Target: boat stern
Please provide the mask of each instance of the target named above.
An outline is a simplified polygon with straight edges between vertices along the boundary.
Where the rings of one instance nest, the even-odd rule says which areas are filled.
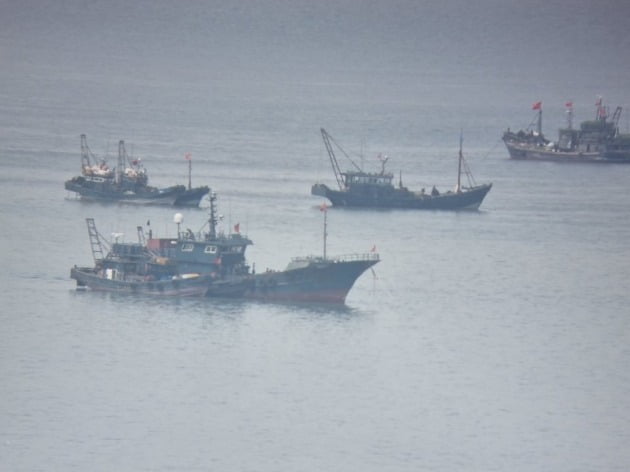
[[[324,184],[317,183],[313,185],[312,184],[311,193],[312,195],[316,196],[327,197],[328,195],[329,188]]]

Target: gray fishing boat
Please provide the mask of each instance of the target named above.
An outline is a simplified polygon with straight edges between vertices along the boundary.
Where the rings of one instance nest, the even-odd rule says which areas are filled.
[[[324,206],[324,255],[292,258],[285,270],[266,270],[259,273],[246,262],[245,253],[252,241],[240,233],[240,225],[236,224],[229,234],[217,231],[216,195],[210,194],[210,216],[207,223],[208,231],[179,231],[184,218],[179,213],[173,218],[178,228],[176,238],[154,238],[149,228],[148,239],[142,226],[137,227],[138,242],[108,244],[97,230],[93,219],[87,218],[88,232],[95,266],[71,268],[71,275],[80,289],[88,288],[98,291],[177,297],[188,296],[224,297],[270,301],[344,303],[348,293],[357,279],[380,260],[375,250],[364,253],[329,257],[326,250],[326,210]]]
[[[430,191],[413,191],[402,185],[402,177],[399,178],[398,187],[393,184],[394,174],[385,171],[386,157],[380,157],[382,167],[380,172],[365,172],[334,140],[322,127],[321,132],[336,180],[339,189],[332,188],[322,183],[312,185],[311,194],[328,198],[335,207],[392,208],[432,210],[477,210],[493,184],[476,184],[463,155],[462,148],[462,138],[460,137],[457,180],[454,190],[440,191],[434,186]],[[347,159],[353,166],[352,170],[342,171],[335,153],[335,148],[342,152]],[[469,179],[466,186],[462,181],[462,173]]]
[[[157,188],[148,184],[148,174],[140,159],[133,159],[127,154],[123,140],[119,140],[117,167],[110,168],[105,159],[99,159],[92,153],[87,144],[86,134],[81,137],[81,174],[65,182],[65,189],[76,194],[80,199],[111,203],[121,203],[163,205],[167,205],[179,207],[198,207],[203,198],[209,193],[209,187],[205,186],[193,188],[191,184],[191,162],[188,155],[188,187],[181,185],[175,185],[163,188]]]
[[[603,105],[602,99],[598,98],[595,105],[596,109],[594,120],[582,122],[578,128],[573,128],[573,103],[568,101],[565,105],[566,109],[567,123],[566,127],[559,129],[557,142],[551,141],[544,136],[542,129],[542,117],[543,113],[542,102],[535,102],[532,107],[535,112],[535,118],[526,129],[514,132],[509,129],[504,133],[502,138],[512,159],[539,161],[609,163],[630,163],[630,134],[620,134],[618,123],[623,109],[619,106],[611,113],[608,107]]]

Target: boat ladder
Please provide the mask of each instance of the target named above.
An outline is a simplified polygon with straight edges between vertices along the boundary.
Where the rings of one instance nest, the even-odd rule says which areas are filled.
[[[92,254],[96,265],[104,259],[104,254],[99,233],[98,232],[93,218],[86,218]]]
[[[146,238],[142,226],[137,226],[138,240],[140,245],[141,244],[142,246],[146,246]]]

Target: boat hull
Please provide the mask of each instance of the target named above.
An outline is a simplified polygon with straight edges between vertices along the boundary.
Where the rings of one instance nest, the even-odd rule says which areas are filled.
[[[171,278],[163,280],[141,281],[119,280],[110,279],[102,275],[93,268],[77,267],[73,267],[70,275],[72,279],[76,280],[78,289],[90,288],[91,290],[127,294],[133,294],[166,297],[197,297],[206,296],[212,281],[212,277],[202,275],[189,278]]]
[[[148,281],[125,281],[108,279],[91,268],[77,267],[71,268],[71,278],[76,280],[78,290],[88,288],[95,291],[166,297],[207,297],[292,302],[331,303],[343,304],[355,281],[369,268],[378,263],[378,255],[367,259],[346,261],[328,260],[311,263],[307,267],[282,271],[274,271],[217,281],[211,275],[200,275],[196,277]]]
[[[175,201],[173,202],[173,206],[178,207],[199,207],[201,202],[208,194],[210,190],[207,186],[200,187],[189,189],[184,192],[176,197]]]
[[[630,153],[623,152],[619,153],[613,152],[589,152],[557,151],[541,146],[524,143],[505,141],[505,144],[511,159],[520,160],[542,161],[565,162],[600,163],[630,163]]]
[[[247,263],[244,255],[247,247],[253,242],[238,232],[229,234],[216,234],[216,215],[213,203],[216,197],[213,193],[210,197],[210,232],[196,235],[191,231],[182,234],[176,239],[171,238],[145,239],[140,226],[138,243],[111,243],[104,254],[102,237],[98,232],[93,218],[86,218],[87,226],[95,267],[72,267],[70,277],[76,281],[77,289],[89,288],[93,290],[121,293],[176,297],[185,296],[198,296],[281,301],[344,303],[346,296],[359,276],[379,261],[379,255],[375,251],[365,254],[352,254],[329,258],[313,256],[294,258],[284,271],[272,271],[256,274]]]
[[[252,285],[244,294],[244,298],[257,300],[290,302],[329,303],[343,304],[350,290],[358,278],[368,269],[376,264],[379,260],[377,255],[366,255],[365,257],[354,260],[320,260],[310,262],[301,268],[288,269],[284,271],[271,271],[254,275]]]
[[[395,189],[391,191],[378,193],[344,191],[334,190],[323,184],[314,184],[311,191],[313,195],[322,196],[330,200],[333,206],[343,207],[388,208],[433,210],[477,210],[490,190],[493,184],[485,184],[470,188],[458,193],[454,192],[448,192],[437,195],[425,194]]]
[[[75,193],[84,200],[114,203],[124,203],[144,205],[162,205],[182,207],[198,207],[203,197],[209,193],[209,188],[205,186],[188,190],[182,184],[165,188],[139,187],[135,189],[119,188],[111,179],[83,177],[79,176],[65,182],[65,189]]]

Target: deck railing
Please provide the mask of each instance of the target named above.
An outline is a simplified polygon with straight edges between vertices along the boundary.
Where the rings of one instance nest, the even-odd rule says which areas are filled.
[[[332,256],[328,256],[325,260],[331,262],[339,262],[362,261],[379,261],[380,257],[378,253],[374,252],[370,252],[368,253],[360,253],[348,254]],[[308,261],[324,260],[322,256],[312,256],[299,257],[295,257],[290,260],[295,262],[300,261],[310,260]]]

